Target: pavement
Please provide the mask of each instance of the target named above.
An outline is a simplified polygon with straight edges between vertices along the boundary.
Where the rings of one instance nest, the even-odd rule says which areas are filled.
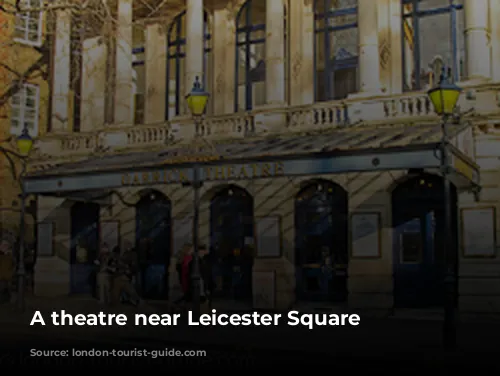
[[[220,326],[194,327],[182,322],[177,326],[78,326],[53,326],[49,320],[51,312],[64,311],[71,314],[104,312],[117,314],[122,313],[129,317],[129,322],[133,322],[133,315],[137,313],[160,314],[165,308],[147,304],[139,308],[129,306],[105,307],[90,299],[51,299],[29,298],[25,312],[20,315],[13,305],[0,305],[0,324],[2,337],[11,339],[8,344],[31,347],[38,343],[51,347],[70,346],[107,346],[115,348],[134,347],[163,348],[167,346],[197,349],[204,349],[225,359],[232,359],[236,355],[245,354],[245,360],[252,354],[253,359],[265,359],[272,354],[274,363],[279,359],[297,362],[301,359],[310,363],[318,363],[333,356],[337,359],[370,359],[372,363],[389,357],[392,361],[418,357],[417,366],[429,362],[433,364],[437,361],[456,365],[468,362],[486,366],[496,359],[490,355],[500,352],[500,322],[462,322],[458,328],[458,349],[452,353],[442,351],[442,322],[437,320],[383,319],[362,318],[359,326],[342,326],[320,327],[312,330],[302,327],[290,327],[282,320],[282,325],[269,327],[260,326],[246,327]],[[46,320],[47,326],[30,326],[33,315],[38,309]]]

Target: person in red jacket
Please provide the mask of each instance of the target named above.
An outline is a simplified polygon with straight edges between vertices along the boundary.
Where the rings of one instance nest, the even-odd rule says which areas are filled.
[[[181,286],[184,296],[184,302],[190,302],[192,297],[191,284],[191,264],[193,257],[193,248],[191,247],[185,252],[181,262]]]

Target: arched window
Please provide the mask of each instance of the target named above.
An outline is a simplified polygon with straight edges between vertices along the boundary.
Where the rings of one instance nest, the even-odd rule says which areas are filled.
[[[315,101],[322,101],[344,99],[348,94],[356,92],[358,88],[358,40],[357,17],[357,0],[314,0],[315,24]]]
[[[464,27],[463,0],[402,0],[403,15],[402,24],[402,37],[403,87],[404,91],[418,90],[423,89],[433,84],[438,77],[433,77],[432,73],[434,69],[433,64],[437,59],[442,60],[443,64],[451,69],[453,79],[458,80],[465,75],[464,65],[465,57]]]
[[[344,300],[347,295],[346,275],[348,259],[348,199],[347,192],[340,186],[331,182],[320,180],[305,186],[295,198],[295,240],[296,254],[295,258],[297,278],[297,295],[303,300]]]
[[[168,278],[166,277],[168,270],[168,266],[171,254],[170,248],[171,242],[171,203],[169,199],[161,193],[153,190],[144,193],[136,205],[136,245],[138,253],[138,259],[142,277],[141,286],[141,292],[144,297],[151,299],[162,299],[167,297],[168,291]]]
[[[210,252],[213,260],[216,291],[222,297],[237,299],[246,299],[251,298],[251,282],[252,274],[254,225],[253,210],[253,197],[245,190],[234,185],[223,189],[212,198],[210,205]]]
[[[175,116],[183,114],[185,110],[184,105],[184,97],[192,88],[185,88],[184,80],[185,74],[184,64],[185,60],[186,32],[185,11],[176,16],[169,27],[167,35],[167,75],[166,116],[167,121]],[[203,83],[206,90],[210,92],[211,88],[211,81],[209,76],[211,71],[211,37],[208,16],[204,11],[204,38]],[[210,112],[209,107],[206,112]]]
[[[247,0],[241,8],[236,19],[236,56],[235,79],[235,112],[242,111],[249,111],[256,105],[265,104],[265,81],[266,77],[265,58],[265,43],[266,37],[265,33],[266,27],[265,23],[266,11],[266,7],[265,0]]]

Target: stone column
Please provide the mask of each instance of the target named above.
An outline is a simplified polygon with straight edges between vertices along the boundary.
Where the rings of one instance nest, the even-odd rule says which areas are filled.
[[[290,94],[289,103],[292,105],[313,104],[314,100],[314,17],[312,1],[291,1],[289,7],[289,21],[292,26],[289,31],[289,55],[290,73],[289,88]]]
[[[70,56],[71,18],[71,12],[68,10],[58,10],[56,14],[56,26],[54,59],[54,72],[57,72],[53,76],[52,99],[52,111],[51,128],[53,132],[69,131],[69,104],[70,82]]]
[[[284,104],[285,100],[285,53],[284,30],[284,5],[282,0],[266,0],[266,37],[265,56],[266,78],[265,85],[266,99],[266,103],[275,105]]]
[[[166,53],[167,37],[163,25],[156,23],[146,26],[145,37],[145,62],[146,66],[145,79],[146,83],[145,92],[145,111],[144,115],[146,124],[160,123],[165,120],[166,110],[166,100],[168,95],[166,84]]]
[[[291,1],[289,7],[289,21],[294,27],[290,28],[289,39],[290,37],[289,48],[290,77],[289,82],[290,96],[289,101],[290,105],[298,105],[302,104],[301,81],[302,66],[303,62],[302,49],[302,9],[304,5],[302,1]]]
[[[390,59],[391,81],[390,92],[392,94],[397,94],[402,92],[403,83],[402,79],[403,75],[402,64],[402,53],[403,53],[401,40],[402,36],[402,26],[401,19],[402,15],[401,8],[401,0],[389,0],[389,5],[390,19],[389,23],[390,27]]]
[[[132,63],[133,59],[132,48],[132,0],[118,0],[118,9],[116,43],[116,73],[115,84],[114,107],[114,123],[118,125],[132,125],[134,121],[134,100],[133,77],[133,70]]]
[[[80,129],[82,132],[91,131],[97,127],[103,126],[105,122],[105,97],[107,80],[106,73],[108,50],[107,46],[102,37],[95,37],[83,41],[82,58],[82,77],[81,100],[81,124]]]
[[[490,13],[489,13],[491,29],[490,33],[492,41],[498,41],[491,44],[492,53],[491,55],[492,79],[497,82],[500,81],[500,43],[497,42],[500,41],[500,0],[489,0],[490,4]]]
[[[228,16],[229,11],[226,9],[215,9],[213,17],[213,68],[215,80],[214,81],[214,89],[212,98],[214,114],[221,114],[225,113],[225,93],[230,87],[233,81],[231,77],[229,81],[225,71],[230,67],[235,65],[228,64],[226,62],[226,55],[231,49],[226,46],[226,39],[231,31],[228,28]],[[233,56],[235,54],[229,54]]]
[[[301,77],[302,99],[302,104],[310,104],[314,103],[315,92],[314,94],[315,83],[314,85],[315,73],[314,56],[315,52],[314,45],[315,35],[314,26],[315,28],[314,7],[312,1],[304,0],[302,11],[302,58]]]
[[[389,0],[380,0],[378,3],[378,34],[380,69],[380,82],[381,90],[386,93],[390,91],[391,85],[391,44],[390,13]]]
[[[186,37],[185,84],[186,95],[192,88],[196,77],[198,76],[201,83],[203,83],[204,34],[203,0],[186,0]]]
[[[236,21],[234,12],[227,10],[226,13],[227,17],[225,31],[225,41],[226,49],[224,53],[225,59],[224,72],[223,76],[225,81],[224,94],[224,113],[229,114],[234,113],[235,95],[235,80],[238,80],[235,76],[235,61],[237,57],[235,48],[236,40]]]
[[[360,93],[375,94],[380,93],[380,66],[378,36],[378,19],[377,2],[372,0],[358,0],[358,24],[359,46],[359,51]]]
[[[488,0],[465,0],[464,8],[465,12],[465,29],[466,53],[468,80],[482,80],[491,78],[491,62],[490,57],[491,55],[488,31],[488,17],[489,11]]]

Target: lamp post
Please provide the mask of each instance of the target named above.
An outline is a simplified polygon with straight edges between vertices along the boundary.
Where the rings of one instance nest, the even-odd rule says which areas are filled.
[[[24,311],[24,302],[25,282],[26,272],[24,259],[25,257],[25,223],[26,201],[26,194],[24,184],[24,175],[26,171],[26,159],[32,148],[33,144],[33,140],[30,136],[27,128],[25,127],[22,132],[22,133],[16,140],[18,151],[18,153],[0,146],[0,151],[5,154],[11,154],[21,160],[22,164],[22,170],[19,179],[21,190],[20,198],[21,202],[21,208],[19,232],[19,247],[17,271],[18,283],[18,293],[17,306],[20,311]]]
[[[192,296],[193,302],[193,317],[199,317],[200,313],[200,278],[201,280],[198,237],[199,221],[200,191],[202,186],[202,182],[199,176],[199,165],[193,165],[193,177],[190,184],[193,189],[193,221],[192,225],[193,259],[192,284],[193,292]],[[186,95],[186,101],[195,123],[196,129],[201,125],[209,97],[209,94],[202,87],[197,75],[191,92]]]
[[[441,139],[441,168],[443,177],[444,189],[444,198],[445,232],[444,251],[446,267],[444,280],[445,288],[444,314],[443,335],[443,341],[445,348],[452,349],[456,347],[456,339],[458,279],[458,259],[457,248],[453,238],[454,230],[452,227],[452,210],[450,177],[449,176],[451,167],[448,147],[450,142],[447,127],[448,120],[455,110],[462,89],[453,83],[449,74],[447,77],[443,67],[439,83],[433,88],[428,91],[428,96],[434,107],[435,112],[441,117],[442,138]]]

